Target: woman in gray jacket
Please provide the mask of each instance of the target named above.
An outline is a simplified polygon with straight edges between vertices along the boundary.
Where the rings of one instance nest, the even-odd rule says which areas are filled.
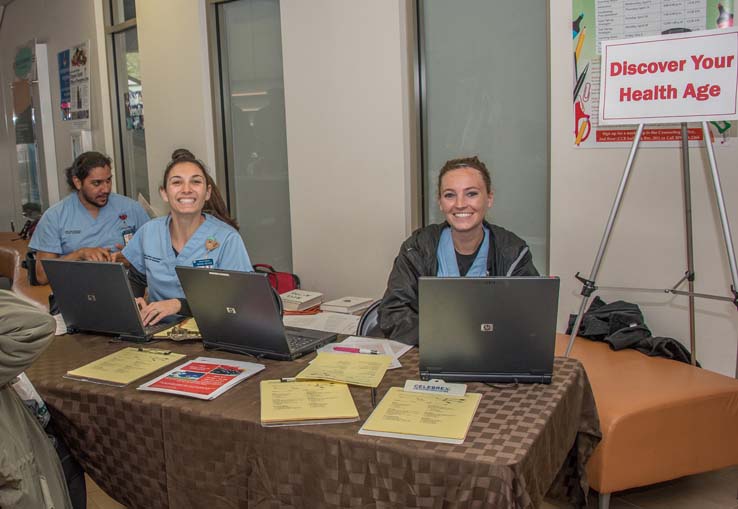
[[[52,444],[40,424],[27,408],[11,386],[12,382],[41,354],[54,338],[55,322],[52,317],[7,291],[0,291],[0,508],[34,509],[45,508],[66,509],[72,507],[59,458]]]
[[[438,181],[438,205],[446,219],[443,223],[430,225],[416,231],[402,245],[389,277],[386,291],[379,308],[379,326],[386,337],[409,344],[418,345],[418,278],[422,276],[453,277],[514,276],[538,276],[529,248],[523,240],[512,232],[486,221],[484,216],[492,206],[494,199],[490,176],[485,164],[475,156],[448,161],[440,171]]]

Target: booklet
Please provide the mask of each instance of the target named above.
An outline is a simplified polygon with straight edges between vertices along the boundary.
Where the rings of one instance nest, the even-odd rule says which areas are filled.
[[[347,355],[325,352],[319,352],[314,360],[301,372],[296,375],[297,380],[327,380],[368,387],[377,387],[381,381],[393,357],[388,355],[377,355],[357,353]]]
[[[76,369],[67,372],[63,377],[66,378],[122,387],[138,379],[151,374],[166,366],[182,359],[185,355],[174,353],[168,350],[154,348],[132,347],[127,347]]]
[[[387,393],[359,431],[359,434],[414,440],[459,444],[463,443],[481,399],[481,393],[467,393],[463,396],[451,396],[443,394],[412,392],[394,386]]]
[[[261,423],[263,427],[295,425],[323,424],[353,422],[360,418],[347,384],[321,381],[273,380],[265,380],[260,383],[261,403]]]
[[[166,373],[138,387],[139,390],[161,392],[186,396],[207,400],[213,399],[225,392],[245,379],[265,369],[264,365],[255,363],[225,359],[199,357],[178,366]]]

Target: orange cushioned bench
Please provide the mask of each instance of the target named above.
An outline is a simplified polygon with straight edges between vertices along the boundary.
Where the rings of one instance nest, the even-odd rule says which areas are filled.
[[[35,286],[31,286],[28,282],[27,271],[21,265],[27,251],[28,242],[18,238],[18,233],[4,232],[0,232],[0,275],[9,278],[12,282],[12,291],[33,302],[41,308],[48,310],[48,298],[51,291],[49,285]]]
[[[738,380],[686,364],[666,359],[647,356],[635,350],[614,351],[605,343],[576,338],[571,355],[582,362],[590,381],[597,406],[603,438],[588,463],[587,470],[590,486],[600,493],[600,508],[608,507],[610,493],[738,464]],[[555,355],[564,355],[569,337],[558,334]]]

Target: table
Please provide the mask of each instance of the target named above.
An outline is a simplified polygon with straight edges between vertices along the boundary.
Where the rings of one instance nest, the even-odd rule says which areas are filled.
[[[556,358],[552,385],[493,386],[470,384],[467,390],[484,394],[465,442],[462,446],[357,435],[358,429],[371,412],[369,388],[350,388],[361,417],[360,423],[270,428],[260,427],[259,380],[296,375],[312,356],[292,362],[261,360],[268,368],[211,402],[164,394],[136,391],[135,386],[117,388],[62,378],[63,373],[128,345],[98,336],[59,336],[27,373],[49,406],[60,431],[89,475],[110,495],[129,508],[188,507],[449,507],[538,507],[547,491],[553,496],[577,499],[588,486],[584,467],[600,438],[598,416],[585,370],[576,359]],[[378,399],[390,388],[418,375],[417,348],[402,357],[403,368],[388,372],[378,390]],[[176,344],[168,341],[152,345],[195,356],[248,359],[241,355],[210,351],[204,352],[200,343]]]

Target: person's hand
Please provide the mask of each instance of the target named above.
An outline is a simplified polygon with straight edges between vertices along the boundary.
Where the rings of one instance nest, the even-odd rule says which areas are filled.
[[[89,248],[81,248],[75,252],[77,256],[77,259],[82,260],[100,262],[107,262],[111,261],[111,255],[110,250],[106,248],[94,247]]]
[[[171,315],[176,314],[181,310],[181,302],[177,299],[171,299],[153,302],[147,305],[142,298],[137,298],[136,301],[139,306],[142,320],[144,326],[157,324],[164,318]]]
[[[115,263],[123,263],[125,267],[129,267],[130,263],[120,251],[112,253],[111,254],[111,261]]]

